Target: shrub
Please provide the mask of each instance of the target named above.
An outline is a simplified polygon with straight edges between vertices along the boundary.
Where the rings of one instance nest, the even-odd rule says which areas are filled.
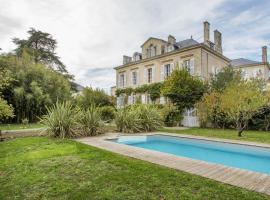
[[[140,131],[147,131],[145,132],[152,131],[153,131],[157,129],[161,126],[162,126],[162,118],[160,114],[158,109],[156,107],[149,105],[137,105],[139,106],[132,108],[135,109],[138,113],[137,112],[139,118],[142,130]]]
[[[75,130],[77,125],[77,120],[79,116],[79,112],[72,106],[70,102],[66,102],[62,103],[57,102],[56,104],[49,108],[47,108],[47,115],[43,116],[42,120],[41,118],[41,123],[45,125],[47,127],[47,131],[49,135],[56,137],[63,138],[70,138],[74,137],[78,135]]]
[[[79,116],[78,122],[80,130],[82,130],[82,134],[85,136],[91,136],[99,134],[104,132],[103,128],[104,124],[101,118],[101,115],[97,108],[93,106],[91,106],[85,111],[81,111],[80,118]]]
[[[122,108],[117,110],[115,117],[115,123],[117,127],[117,130],[121,132],[131,133],[136,132],[140,132],[141,128],[140,120],[138,119],[138,115],[136,111],[137,110],[133,110],[130,108]]]
[[[106,122],[111,122],[115,117],[115,108],[111,106],[103,106],[105,107],[101,107],[100,106],[99,111],[101,115],[101,119]]]
[[[158,109],[153,106],[149,105],[134,105],[126,108],[120,109],[117,111],[115,121],[118,131],[123,132],[131,133],[138,132],[144,132],[151,131],[155,130],[162,125],[162,119],[158,110]]]
[[[171,105],[165,105],[161,110],[161,114],[164,124],[169,127],[176,126],[177,126],[178,123],[183,119],[183,115],[182,113],[178,111],[176,107]]]
[[[22,119],[22,123],[24,127],[27,127],[29,124],[29,120],[27,118],[23,118],[25,119]]]

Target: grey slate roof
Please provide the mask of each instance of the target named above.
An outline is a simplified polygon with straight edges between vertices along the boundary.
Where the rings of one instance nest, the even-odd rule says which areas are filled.
[[[187,39],[185,40],[180,41],[175,44],[179,49],[191,46],[198,44],[200,43],[193,39]]]
[[[231,65],[234,66],[239,66],[243,65],[256,64],[260,63],[260,62],[247,59],[243,58],[237,58],[239,59],[235,59],[231,60]]]

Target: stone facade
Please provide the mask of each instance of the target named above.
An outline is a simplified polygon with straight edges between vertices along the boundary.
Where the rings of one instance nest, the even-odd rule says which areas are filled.
[[[155,83],[164,81],[165,78],[171,74],[173,70],[177,68],[182,69],[186,69],[191,75],[200,77],[203,81],[208,81],[211,75],[219,72],[223,68],[230,65],[234,67],[237,70],[241,70],[243,77],[247,79],[257,77],[264,79],[268,82],[269,78],[269,66],[267,60],[267,47],[262,47],[262,62],[253,61],[242,58],[231,60],[223,55],[222,46],[222,33],[217,30],[214,31],[214,42],[210,41],[210,22],[203,22],[204,32],[204,39],[203,43],[200,43],[191,38],[177,42],[174,36],[169,35],[166,40],[151,37],[141,45],[142,53],[135,52],[132,57],[127,56],[123,56],[123,64],[119,66],[115,67],[116,73],[116,86],[112,88],[111,94],[115,96],[115,90],[125,88],[135,88],[147,84]],[[121,96],[117,97],[117,106],[120,107],[126,104],[134,104],[138,99],[143,103],[151,103],[150,97],[145,94],[128,95],[128,98]],[[183,121],[189,122],[185,126],[198,126],[196,119],[196,111],[192,110],[189,110]],[[155,103],[166,103],[165,99],[162,97]]]

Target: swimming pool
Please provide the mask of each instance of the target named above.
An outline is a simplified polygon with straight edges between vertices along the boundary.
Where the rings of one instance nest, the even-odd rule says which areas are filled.
[[[175,155],[213,163],[249,170],[262,173],[270,174],[270,149],[268,148],[259,147],[244,145],[219,142],[206,140],[194,139],[162,135],[152,135],[148,136],[122,136],[114,140],[114,142],[142,148],[147,149],[168,153]]]

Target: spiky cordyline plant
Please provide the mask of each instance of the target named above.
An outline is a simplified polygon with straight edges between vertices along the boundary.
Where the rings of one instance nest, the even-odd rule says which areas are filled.
[[[70,102],[65,102],[61,103],[57,102],[56,104],[49,108],[47,108],[47,115],[43,116],[41,120],[42,123],[47,127],[47,131],[49,135],[56,137],[63,138],[70,138],[80,135],[76,131],[77,124],[77,120],[80,114],[79,114],[78,110],[73,107]]]
[[[118,129],[118,131],[123,132],[131,133],[138,132],[144,132],[151,131],[155,130],[162,125],[162,119],[158,111],[155,107],[148,105],[134,105],[132,106],[127,108],[119,109],[116,114],[115,122]]]
[[[103,130],[104,124],[101,118],[101,115],[97,108],[93,106],[90,106],[87,110],[83,111],[81,111],[81,115],[78,120],[79,125],[83,135],[86,136],[91,136],[99,134],[104,132],[104,128]]]

